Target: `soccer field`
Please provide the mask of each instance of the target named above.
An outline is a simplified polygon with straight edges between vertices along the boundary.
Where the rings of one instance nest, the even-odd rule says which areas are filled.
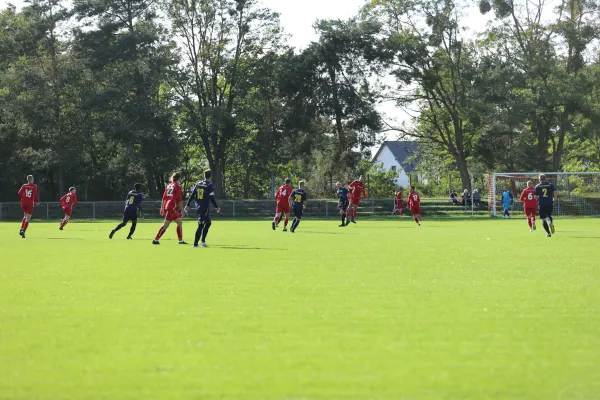
[[[271,230],[270,221],[214,221],[208,240],[210,249],[178,245],[173,225],[157,247],[150,244],[160,222],[139,222],[134,241],[126,241],[128,226],[107,240],[114,223],[73,221],[61,232],[57,223],[32,222],[25,241],[18,236],[20,222],[0,223],[0,399],[509,399],[600,399],[600,219],[556,219],[557,234],[548,239],[541,228],[530,234],[524,220],[426,220],[420,229],[410,219],[358,220],[358,224],[339,229],[337,220],[319,221],[305,219],[294,234]],[[194,221],[184,222],[184,238],[189,242],[193,239]]]

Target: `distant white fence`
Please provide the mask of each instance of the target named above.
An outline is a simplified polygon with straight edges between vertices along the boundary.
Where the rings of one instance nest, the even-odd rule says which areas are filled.
[[[275,200],[220,200],[221,217],[238,218],[262,218],[272,216],[275,211]],[[73,218],[96,219],[118,219],[122,217],[124,201],[111,201],[109,202],[81,202],[74,208]],[[446,216],[471,214],[471,207],[466,208],[459,205],[454,205],[447,199],[422,199],[421,207],[424,215]],[[394,199],[370,199],[362,200],[358,215],[372,215],[390,215],[394,207]],[[305,213],[312,217],[339,217],[336,200],[309,200]],[[45,219],[50,220],[63,218],[63,213],[59,202],[42,202],[39,207],[35,207],[33,217],[37,219]],[[22,218],[20,203],[16,202],[0,203],[0,220],[13,220]],[[161,218],[159,212],[160,202],[154,201],[147,201],[142,203],[144,213],[147,218]],[[487,203],[483,202],[480,206],[475,208],[475,215],[487,215]],[[194,218],[194,213],[190,212],[189,217]],[[214,211],[213,216],[217,217]]]

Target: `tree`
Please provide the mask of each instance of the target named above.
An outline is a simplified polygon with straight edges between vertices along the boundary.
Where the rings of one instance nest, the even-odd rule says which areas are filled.
[[[182,43],[183,67],[179,72],[174,84],[177,90],[178,102],[186,109],[195,137],[204,149],[204,153],[212,170],[218,197],[225,195],[225,175],[227,167],[227,154],[233,142],[244,139],[246,132],[240,130],[238,124],[242,110],[241,99],[245,97],[248,87],[244,85],[245,77],[253,74],[252,70],[258,67],[258,60],[271,50],[275,51],[281,47],[278,23],[278,16],[269,10],[258,7],[256,0],[172,0],[165,3],[165,8],[171,20],[174,32]]]
[[[415,130],[400,129],[401,135],[414,137],[420,140],[441,146],[454,158],[461,177],[463,187],[470,189],[470,177],[467,163],[482,129],[481,119],[472,111],[477,92],[476,82],[480,73],[478,52],[474,44],[461,37],[461,18],[457,5],[451,0],[440,2],[428,0],[409,1],[401,0],[376,0],[365,6],[364,12],[365,18],[377,18],[386,26],[387,44],[395,56],[391,72],[396,78],[400,87],[394,92],[399,104],[409,108],[416,107]],[[409,92],[401,91],[402,87],[408,85],[413,89]]]

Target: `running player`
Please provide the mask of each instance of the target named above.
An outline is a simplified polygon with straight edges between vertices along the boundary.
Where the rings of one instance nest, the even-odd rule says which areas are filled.
[[[291,227],[290,232],[294,233],[299,224],[301,219],[303,215],[303,211],[306,206],[307,194],[304,190],[305,182],[301,180],[298,185],[298,188],[293,191],[289,199],[290,206],[294,205],[293,206],[294,216],[295,216]]]
[[[152,243],[156,245],[160,244],[159,240],[174,220],[177,225],[177,233],[179,244],[188,244],[183,240],[182,227],[182,221],[181,217],[184,213],[184,209],[182,203],[182,189],[179,183],[180,175],[179,173],[175,173],[170,177],[170,182],[167,186],[163,194],[163,198],[161,204],[160,215],[165,217],[164,223],[160,228],[155,238]]]
[[[34,178],[32,175],[28,175],[26,184],[22,185],[18,192],[20,198],[21,206],[22,210],[24,214],[20,231],[20,236],[25,239],[25,232],[26,232],[31,220],[34,206],[35,203],[38,207],[40,203],[38,195],[37,185],[34,184]]]
[[[212,203],[218,213],[220,213],[220,209],[216,201],[214,184],[210,181],[212,174],[210,170],[206,170],[204,173],[204,180],[199,182],[194,186],[186,204],[185,209],[186,214],[189,210],[189,207],[193,199],[197,199],[195,203],[198,220],[198,226],[195,235],[194,248],[199,248],[200,239],[202,247],[208,247],[206,240],[207,235],[212,223],[210,216],[210,204]]]
[[[349,203],[348,194],[349,196],[349,190],[345,187],[343,187],[342,183],[338,181],[336,184],[337,189],[338,205],[339,210],[340,208],[341,221],[341,225],[338,226],[342,227],[347,226],[349,222],[346,215]]]
[[[63,230],[64,226],[68,223],[72,215],[73,207],[78,204],[76,193],[76,187],[70,187],[68,193],[63,196],[60,200],[61,206],[64,213],[64,217],[60,224],[59,230]]]
[[[524,189],[521,194],[520,199],[523,203],[524,207],[524,212],[527,217],[527,221],[530,231],[531,232],[537,229],[535,223],[536,217],[537,201],[535,197],[535,191],[532,181],[527,181],[527,188]]]
[[[290,185],[291,180],[287,177],[284,184],[277,190],[276,195],[277,202],[276,205],[276,212],[274,220],[272,222],[272,229],[275,230],[278,226],[281,219],[281,215],[283,214],[285,218],[283,231],[287,231],[288,218],[290,214],[290,208],[289,197],[294,189]]]
[[[139,209],[140,213],[142,213],[142,209],[141,204],[143,200],[143,195],[141,192],[141,184],[137,182],[134,186],[134,190],[129,191],[126,197],[125,205],[122,222],[115,227],[109,234],[109,239],[112,239],[115,233],[125,226],[130,220],[132,223],[129,234],[126,239],[131,240],[132,236],[136,229],[138,215],[137,210]]]
[[[415,221],[419,226],[422,219],[420,208],[420,198],[419,194],[415,191],[415,186],[410,186],[410,192],[408,196],[408,206]]]
[[[546,176],[543,174],[539,174],[539,184],[535,186],[535,196],[538,201],[539,207],[539,213],[540,217],[543,221],[543,225],[548,237],[555,233],[555,229],[552,216],[554,200],[556,196],[556,191],[554,185],[546,180]]]
[[[403,188],[399,187],[396,192],[395,195],[395,204],[394,209],[392,213],[392,215],[394,215],[398,212],[400,216],[403,216]]]

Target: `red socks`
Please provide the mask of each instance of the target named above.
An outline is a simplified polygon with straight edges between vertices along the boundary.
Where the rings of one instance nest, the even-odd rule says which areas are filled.
[[[165,230],[164,226],[161,226],[155,238],[155,240],[159,240],[162,236],[164,233],[166,229]]]
[[[532,222],[531,218],[528,217],[527,221],[529,228],[532,228]]]
[[[288,220],[287,216],[284,220],[284,227],[287,227],[288,223]]]
[[[26,221],[26,217],[23,217],[21,226],[21,230],[22,228],[23,230],[26,223],[27,219]]]
[[[274,218],[274,222],[277,224],[280,222],[281,218],[282,217],[275,216]]]
[[[357,211],[355,210],[353,210],[352,213],[352,219],[354,220],[356,216]]]
[[[64,219],[63,219],[60,225],[61,228],[65,226],[68,222],[68,220]]]
[[[177,227],[176,229],[179,242],[183,240],[182,227]]]
[[[414,217],[415,222],[418,223],[419,223],[419,221],[418,217]]]
[[[29,222],[25,221],[22,229],[24,230],[22,231],[26,231],[29,225]]]

